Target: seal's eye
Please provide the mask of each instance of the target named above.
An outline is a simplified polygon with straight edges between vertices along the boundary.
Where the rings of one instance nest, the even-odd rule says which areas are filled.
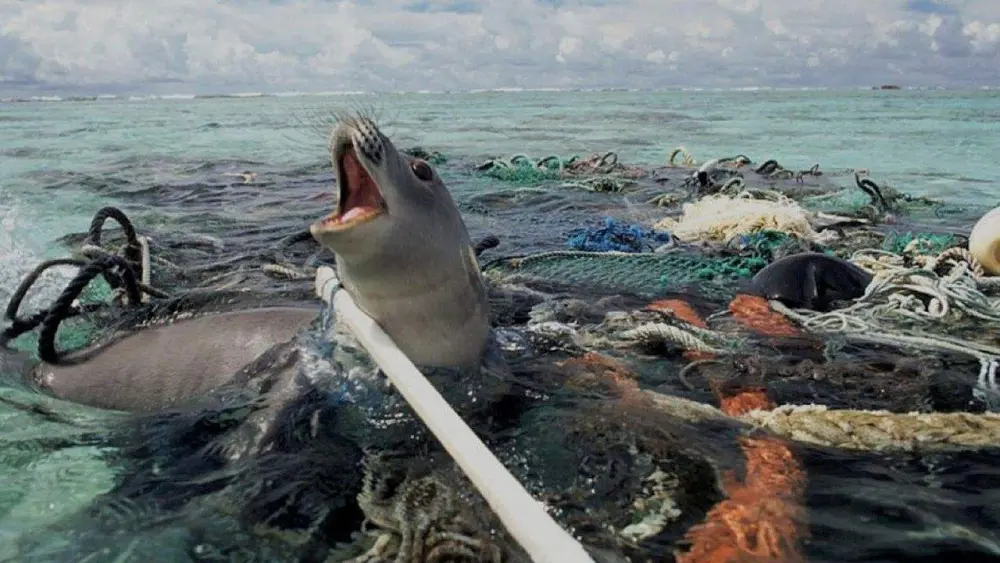
[[[433,178],[433,172],[430,166],[422,159],[414,159],[411,163],[411,168],[420,181],[430,182]]]

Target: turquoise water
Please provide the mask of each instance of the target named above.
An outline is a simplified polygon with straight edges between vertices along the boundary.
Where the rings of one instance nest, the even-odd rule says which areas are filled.
[[[1000,133],[1000,93],[993,91],[775,91],[729,92],[679,91],[656,93],[622,92],[541,92],[385,95],[376,98],[344,96],[118,100],[0,103],[0,201],[0,297],[51,248],[52,240],[70,231],[84,231],[93,212],[101,205],[122,203],[79,186],[80,177],[108,172],[138,187],[198,181],[198,163],[217,162],[219,169],[278,171],[325,163],[325,125],[335,110],[373,105],[391,126],[386,128],[400,146],[420,145],[456,157],[475,160],[520,152],[536,156],[616,150],[624,163],[662,164],[672,148],[682,144],[700,161],[741,152],[760,162],[773,157],[790,169],[805,169],[818,162],[824,170],[868,168],[874,178],[910,193],[966,204],[990,205],[1000,200]],[[460,183],[452,187],[459,192],[468,187]]]
[[[85,231],[94,211],[107,204],[140,209],[143,225],[181,225],[208,237],[217,232],[212,221],[240,221],[253,215],[265,222],[269,207],[303,194],[284,180],[308,175],[307,189],[319,193],[330,189],[324,130],[335,110],[367,105],[378,107],[387,133],[402,147],[418,145],[448,155],[453,178],[461,168],[492,156],[524,153],[537,157],[617,150],[623,163],[662,164],[672,148],[683,144],[699,161],[741,153],[759,162],[773,157],[789,169],[806,169],[818,162],[825,171],[868,168],[874,178],[907,192],[965,205],[990,206],[1000,200],[1000,92],[853,91],[849,92],[757,92],[618,92],[543,92],[401,95],[359,98],[343,96],[68,101],[0,104],[0,298],[4,303],[20,279],[44,257],[65,254],[53,241],[66,233]],[[14,487],[1,487],[0,545],[20,532],[52,522],[110,486],[110,472],[99,459],[99,446],[83,445],[25,463]],[[243,170],[257,171],[262,187],[246,187],[229,201],[204,205],[169,195]],[[11,440],[70,431],[39,424],[25,414],[0,404],[0,431]],[[45,280],[29,304],[38,306],[51,300],[68,279],[68,271]],[[458,179],[450,184],[459,200],[482,188],[482,184]],[[83,425],[99,425],[105,416],[83,408],[78,416]],[[315,203],[315,215],[302,215],[302,226],[323,213],[324,203]],[[191,218],[211,207],[212,222]]]

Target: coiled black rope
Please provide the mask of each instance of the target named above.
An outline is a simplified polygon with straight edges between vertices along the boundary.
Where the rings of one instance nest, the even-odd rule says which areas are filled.
[[[133,224],[123,211],[113,206],[109,206],[100,209],[95,213],[88,230],[89,243],[97,248],[102,248],[102,239],[103,227],[108,219],[113,219],[121,226],[126,242],[123,252],[124,258],[138,275],[139,280],[143,278],[144,273],[142,269],[142,245],[139,240],[136,230]],[[111,273],[103,273],[104,279],[113,289],[121,289],[123,281],[117,278]]]
[[[122,280],[129,304],[140,304],[141,294],[134,270],[124,258],[114,255],[107,255],[98,258],[84,265],[79,272],[58,297],[41,322],[38,346],[39,358],[50,364],[58,363],[59,355],[54,342],[61,322],[73,315],[74,302],[91,281],[99,275],[110,273]]]
[[[113,219],[118,222],[122,229],[128,245],[138,247],[139,245],[137,232],[129,218],[119,209],[112,206],[108,206],[97,211],[92,219],[88,232],[88,238],[90,243],[96,246],[101,246],[101,242],[103,226],[107,219]]]
[[[11,326],[7,327],[0,335],[0,347],[6,348],[8,343],[22,334],[32,330],[42,322],[48,313],[46,308],[27,318],[19,317],[19,310],[29,290],[41,275],[49,268],[66,265],[82,267],[88,263],[83,260],[68,258],[59,258],[46,261],[38,265],[21,283],[17,288],[9,301],[4,314],[4,319],[11,322]]]
[[[869,196],[873,205],[877,207],[879,211],[884,212],[888,211],[889,207],[883,195],[880,187],[873,181],[867,178],[863,178],[855,171],[855,177],[856,185]]]
[[[89,261],[73,258],[60,258],[44,261],[23,279],[9,301],[3,317],[12,324],[0,332],[0,347],[6,348],[10,341],[44,323],[53,309],[44,309],[26,318],[19,317],[19,311],[28,292],[46,270],[56,266],[75,266],[82,269],[68,286],[64,293],[86,276],[86,280],[78,289],[76,296],[94,277],[88,273],[92,265],[114,291],[124,290],[132,305],[139,303],[138,290],[159,298],[170,297],[163,292],[137,281],[142,276],[143,258],[143,247],[132,222],[119,208],[108,206],[96,211],[88,230],[88,242],[103,252]],[[122,257],[109,253],[101,248],[103,226],[108,219],[113,219],[121,226],[126,242]],[[85,305],[81,307],[69,307],[61,313],[60,320],[96,310],[107,305],[100,303]]]
[[[478,258],[485,251],[498,246],[500,242],[498,236],[490,234],[492,235],[487,235],[477,243],[474,245],[474,253]]]
[[[759,174],[765,175],[770,174],[777,170],[780,166],[778,162],[773,159],[769,159],[756,168],[754,171]]]

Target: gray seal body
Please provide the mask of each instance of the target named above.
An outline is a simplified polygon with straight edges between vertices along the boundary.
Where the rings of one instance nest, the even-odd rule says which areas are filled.
[[[430,367],[469,367],[480,363],[490,332],[489,305],[486,287],[468,233],[455,202],[439,176],[424,160],[401,154],[369,118],[343,119],[331,136],[331,151],[340,195],[334,212],[311,225],[310,231],[317,241],[335,251],[339,279],[361,310],[373,318],[415,364]]]
[[[238,371],[277,344],[290,340],[317,317],[316,308],[274,307],[207,315],[117,335],[98,345],[65,355],[64,363],[55,364],[41,363],[28,373],[28,383],[46,393],[65,400],[100,408],[128,411],[151,411],[164,409],[217,388],[230,380]]]

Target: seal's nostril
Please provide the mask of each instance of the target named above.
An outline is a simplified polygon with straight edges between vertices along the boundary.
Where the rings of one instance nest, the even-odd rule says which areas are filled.
[[[384,156],[384,143],[383,138],[378,130],[370,120],[363,119],[357,121],[351,133],[351,137],[354,143],[355,148],[374,164],[381,164]]]

